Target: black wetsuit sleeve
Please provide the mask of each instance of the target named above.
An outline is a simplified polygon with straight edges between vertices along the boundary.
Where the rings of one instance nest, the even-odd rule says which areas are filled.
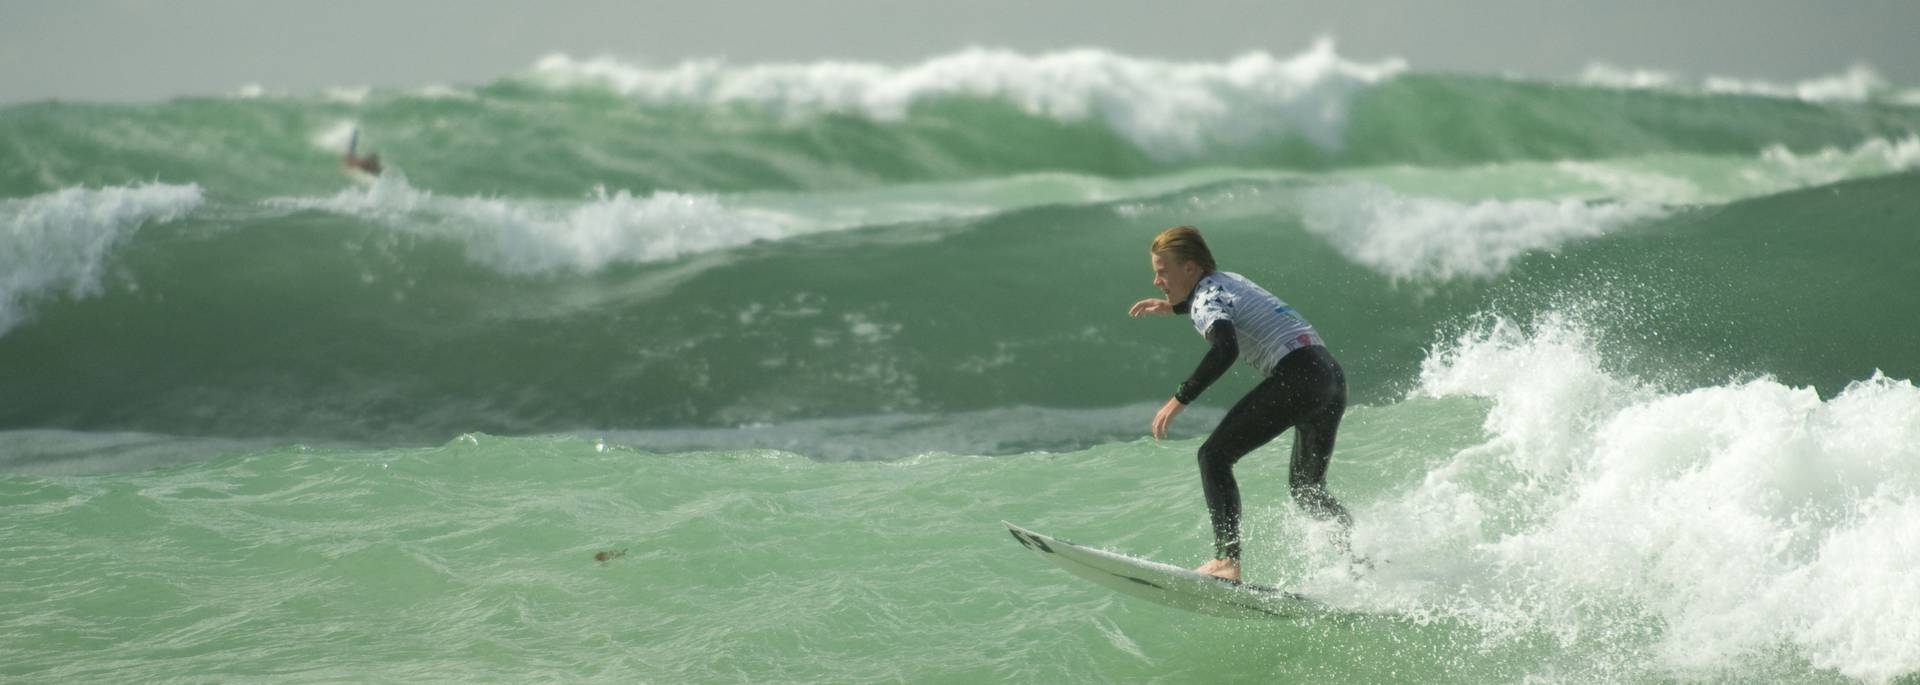
[[[1229,369],[1238,356],[1237,335],[1231,321],[1222,320],[1214,323],[1207,329],[1206,338],[1210,343],[1210,349],[1190,377],[1180,384],[1174,396],[1181,404],[1189,404]]]

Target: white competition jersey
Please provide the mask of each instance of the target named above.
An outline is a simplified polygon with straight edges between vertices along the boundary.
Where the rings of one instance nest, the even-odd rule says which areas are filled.
[[[1231,321],[1234,327],[1241,359],[1266,376],[1284,356],[1298,348],[1324,344],[1311,325],[1291,307],[1253,282],[1238,274],[1217,271],[1198,280],[1189,299],[1189,312],[1196,329],[1203,335],[1217,321]]]

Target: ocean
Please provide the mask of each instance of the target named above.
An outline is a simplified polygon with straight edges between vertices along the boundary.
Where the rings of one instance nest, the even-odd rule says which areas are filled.
[[[1093,49],[1036,54],[974,48],[896,67],[852,62],[646,65],[556,55],[482,84],[235,94],[140,103],[36,102],[0,107],[0,677],[7,682],[1648,682],[1917,682],[1920,642],[1920,92],[1858,70],[1813,83],[1690,82],[1602,67],[1563,81],[1422,71],[1399,60],[1354,61],[1323,42],[1298,54],[1175,63]],[[1126,317],[1153,290],[1146,246],[1164,227],[1199,226],[1221,262],[1297,306],[1345,366],[1352,394],[1328,483],[1354,514],[1353,546],[1377,564],[1357,574],[1286,494],[1287,437],[1239,462],[1247,513],[1246,576],[1338,606],[1333,617],[1248,622],[1189,614],[1120,596],[1051,568],[1005,535],[1002,519],[1083,543],[1195,566],[1212,551],[1193,453],[1254,373],[1236,368],[1154,441],[1148,423],[1206,349],[1185,320]],[[388,168],[377,178],[343,174],[340,154],[353,132]]]

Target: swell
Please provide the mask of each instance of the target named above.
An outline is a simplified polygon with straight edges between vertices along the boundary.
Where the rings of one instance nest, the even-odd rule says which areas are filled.
[[[1902,220],[1920,213],[1920,177],[1909,172],[1730,203],[1625,215],[1608,229],[1528,243],[1498,270],[1439,277],[1433,268],[1404,273],[1350,255],[1314,227],[1313,197],[1342,188],[1298,180],[1234,180],[1116,203],[1070,203],[801,235],[657,261],[613,261],[596,269],[518,272],[476,258],[469,240],[316,209],[280,208],[270,220],[212,212],[140,230],[111,256],[99,295],[46,302],[31,320],[0,339],[0,370],[17,390],[0,399],[0,427],[434,442],[468,430],[518,435],[571,430],[723,427],[888,414],[927,415],[1023,407],[1104,408],[1161,396],[1200,352],[1185,321],[1130,321],[1123,312],[1134,299],[1151,296],[1141,245],[1166,224],[1200,223],[1229,269],[1245,273],[1298,305],[1338,351],[1360,402],[1378,402],[1405,393],[1429,344],[1489,313],[1519,318],[1550,311],[1582,313],[1616,357],[1683,387],[1760,373],[1830,392],[1879,368],[1895,378],[1920,375],[1901,343],[1919,333],[1910,317],[1887,316],[1883,309],[1920,285],[1897,255],[1911,254],[1916,236]],[[1612,204],[1520,205],[1529,211],[1616,216]],[[1228,397],[1250,380],[1234,373],[1213,393]],[[1461,222],[1486,213],[1462,204]]]
[[[38,103],[0,109],[0,196],[23,197],[76,186],[113,186],[142,182],[197,183],[216,194],[247,198],[323,194],[339,187],[338,158],[347,131],[359,127],[363,143],[421,188],[450,194],[567,198],[603,185],[640,193],[855,189],[902,182],[950,181],[1035,172],[1067,172],[1125,179],[1216,166],[1302,170],[1407,164],[1440,167],[1511,161],[1581,160],[1664,153],[1752,155],[1776,145],[1798,154],[1920,132],[1920,108],[1880,102],[1811,102],[1739,95],[1689,95],[1433,74],[1237,82],[1232,62],[1196,93],[1146,88],[1133,95],[1087,93],[1072,106],[1035,104],[1026,93],[932,89],[887,105],[824,106],[798,93],[776,101],[654,96],[641,100],[594,83],[557,85],[512,78],[458,93],[376,92],[356,99],[292,96],[184,99],[145,105]]]

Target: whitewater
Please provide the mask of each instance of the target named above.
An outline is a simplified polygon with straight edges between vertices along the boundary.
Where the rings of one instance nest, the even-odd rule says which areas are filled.
[[[1397,58],[1352,59],[1324,39],[1298,53],[1177,62],[1089,49],[1033,54],[979,47],[908,63],[645,64],[557,53],[486,83],[279,93],[262,88],[149,103],[27,103],[0,108],[0,670],[8,682],[994,682],[1913,682],[1920,666],[1920,324],[1920,90],[1859,66],[1799,84],[1598,64],[1564,81],[1428,72]],[[1145,246],[1159,230],[1187,223],[1203,229],[1224,269],[1245,274],[1301,309],[1348,371],[1352,400],[1328,476],[1374,569],[1355,574],[1320,525],[1289,503],[1285,437],[1240,461],[1249,579],[1322,597],[1336,616],[1244,622],[1184,613],[1110,593],[1041,564],[1004,533],[1000,520],[1177,564],[1197,565],[1211,549],[1193,453],[1228,405],[1259,379],[1235,369],[1154,442],[1147,424],[1205,349],[1182,322],[1128,319],[1126,306],[1153,293]],[[342,173],[339,156],[353,133],[388,166],[377,178]]]

